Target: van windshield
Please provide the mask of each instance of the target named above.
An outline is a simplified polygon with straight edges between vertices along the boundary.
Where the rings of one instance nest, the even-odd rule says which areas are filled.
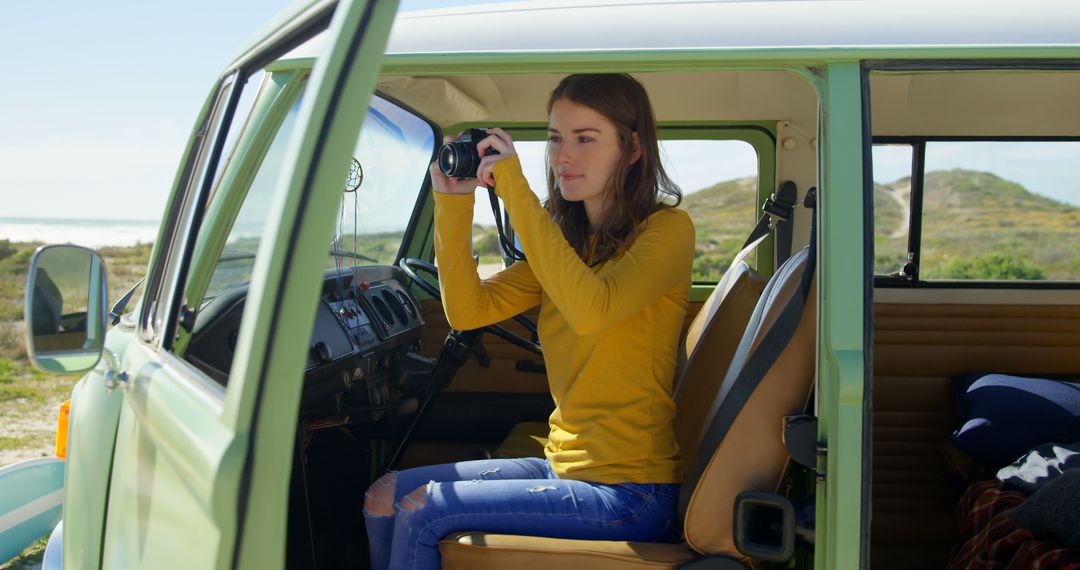
[[[369,105],[366,119],[347,168],[343,168],[342,191],[332,240],[327,246],[327,268],[394,263],[434,150],[435,131],[426,121],[380,97],[374,95]],[[211,278],[204,300],[208,301],[235,287],[246,285],[250,280],[256,253],[265,231],[272,193],[278,181],[284,156],[300,105],[299,99],[292,107],[269,149],[237,215]]]
[[[417,196],[435,149],[435,132],[431,125],[419,117],[381,97],[373,96],[365,121],[354,150],[339,208],[327,267],[338,267],[375,264],[391,264],[395,261],[417,200]]]

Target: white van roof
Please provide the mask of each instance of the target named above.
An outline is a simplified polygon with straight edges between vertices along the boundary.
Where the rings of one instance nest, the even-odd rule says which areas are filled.
[[[963,46],[992,47],[1049,47],[1080,46],[1080,3],[1073,0],[1030,0],[1026,1],[974,0],[689,0],[665,2],[639,0],[553,0],[491,4],[401,13],[396,18],[386,54],[410,54],[511,52],[557,52],[747,49],[858,49]]]

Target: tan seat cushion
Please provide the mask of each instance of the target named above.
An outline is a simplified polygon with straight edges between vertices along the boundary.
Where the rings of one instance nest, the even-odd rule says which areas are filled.
[[[453,534],[441,541],[439,546],[443,570],[471,570],[475,568],[506,568],[516,570],[558,568],[582,568],[584,564],[591,570],[675,569],[696,557],[694,551],[685,544],[652,543],[559,539],[540,537],[504,535],[472,532]]]

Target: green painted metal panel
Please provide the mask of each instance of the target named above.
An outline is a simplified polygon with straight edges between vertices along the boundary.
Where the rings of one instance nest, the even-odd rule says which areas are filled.
[[[123,400],[123,391],[105,389],[101,367],[82,377],[76,385],[71,398],[68,441],[68,452],[64,490],[64,518],[68,527],[62,545],[61,560],[81,561],[88,566],[96,566],[101,559],[106,507],[118,421]],[[134,329],[123,324],[107,333],[105,347],[121,359],[135,337]]]
[[[603,71],[618,72],[681,71],[716,70],[720,64],[725,69],[782,69],[794,66],[816,66],[825,61],[854,63],[865,60],[912,60],[935,59],[951,60],[1032,59],[1075,59],[1080,53],[1077,46],[963,46],[879,47],[751,48],[728,48],[673,50],[645,50],[631,49],[612,51],[479,53],[440,53],[388,54],[384,63],[383,75],[439,75],[444,76],[507,72],[514,73],[573,73]]]
[[[328,185],[333,157],[321,149],[325,124],[337,125],[339,116],[327,111],[330,102],[338,102],[337,78],[348,77],[353,89],[342,105],[359,110],[350,142],[354,142],[374,80],[376,56],[357,61],[352,40],[365,29],[373,32],[361,47],[381,55],[394,12],[394,3],[381,4],[372,17],[364,2],[342,2],[336,11],[330,33],[330,54],[315,68],[315,86],[298,118],[290,152],[286,152],[287,173],[276,192],[269,224],[279,231],[261,245],[238,349],[237,366],[226,391],[185,362],[142,342],[128,349],[123,360],[124,368],[133,372],[130,387],[125,390],[117,438],[102,558],[104,567],[186,568],[240,566],[280,566],[283,562],[289,464],[307,338],[300,339],[295,326],[285,327],[281,343],[295,349],[278,351],[268,348],[267,321],[274,321],[282,312],[272,293],[279,284],[294,282],[294,275],[283,269],[290,247],[304,242],[310,247],[306,259],[321,264],[329,238],[329,219],[322,225],[318,247],[311,236],[298,242],[288,231],[300,215],[312,211],[298,206],[300,189],[307,188],[313,173],[320,188],[339,188],[344,159],[336,166],[337,183]],[[299,329],[310,330],[317,288],[307,292],[310,303],[291,297],[283,306],[306,313],[309,322]],[[290,403],[267,397],[264,417],[254,413],[267,385],[266,393],[292,395]],[[260,453],[248,453],[252,433],[262,435]],[[262,366],[262,355],[273,355],[276,361],[265,371]],[[248,540],[236,551],[241,529]],[[307,272],[317,280],[322,271]],[[309,166],[322,166],[314,173]]]
[[[827,446],[827,455],[819,460],[818,471],[827,475],[817,486],[817,502],[815,566],[819,568],[859,568],[862,560],[861,545],[867,522],[863,520],[862,498],[863,478],[863,403],[865,375],[864,318],[864,290],[866,271],[864,267],[862,146],[863,139],[860,67],[858,63],[830,63],[825,69],[822,79],[822,115],[820,152],[819,233],[819,311],[818,392],[819,440]]]
[[[298,128],[285,154],[285,164],[270,208],[267,227],[272,229],[259,247],[238,341],[224,417],[239,425],[251,425],[252,438],[244,462],[238,506],[240,539],[236,565],[241,568],[263,568],[282,564],[285,552],[288,485],[304,366],[322,280],[322,271],[340,197],[342,178],[357,139],[374,86],[396,8],[396,2],[366,2],[359,0],[339,3],[327,34],[326,50],[314,66],[298,120],[308,127]]]
[[[123,369],[132,371],[129,387],[123,389],[124,401],[117,430],[114,464],[109,489],[102,562],[104,568],[209,568],[226,566],[231,556],[235,525],[234,501],[239,474],[237,457],[242,453],[243,439],[221,421],[221,389],[188,364],[140,341],[129,347],[123,359]]]

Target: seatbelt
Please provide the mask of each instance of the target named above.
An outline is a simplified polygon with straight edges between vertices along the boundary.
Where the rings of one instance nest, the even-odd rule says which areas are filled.
[[[810,188],[803,205],[810,209],[812,218],[808,257],[801,279],[799,290],[788,302],[782,310],[780,315],[734,379],[730,377],[730,369],[722,384],[718,398],[721,403],[703,435],[694,463],[681,486],[679,501],[680,518],[684,518],[691,498],[704,471],[741,410],[760,382],[793,337],[802,315],[812,283],[816,266],[817,242],[816,188]],[[746,337],[745,333],[740,343],[753,343],[753,337]]]
[[[777,267],[790,257],[792,238],[792,213],[797,201],[797,189],[795,183],[791,181],[785,181],[765,202],[762,208],[763,213],[758,222],[743,246],[744,250],[754,242],[759,240],[775,230],[776,234],[776,251]]]

